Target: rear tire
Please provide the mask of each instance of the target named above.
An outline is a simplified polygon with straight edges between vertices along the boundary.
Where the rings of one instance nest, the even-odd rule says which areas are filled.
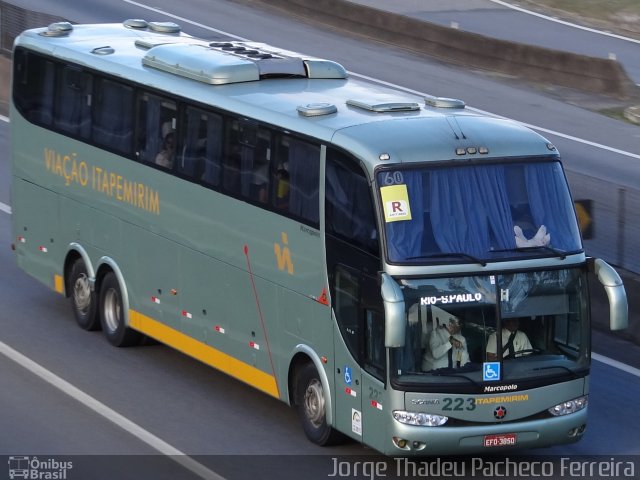
[[[125,316],[119,282],[113,272],[109,272],[105,276],[101,284],[99,305],[100,319],[102,329],[109,343],[117,347],[125,347],[139,344],[142,338],[142,334],[127,327],[124,320]]]
[[[310,441],[321,446],[327,446],[339,443],[344,439],[344,436],[327,424],[324,390],[315,366],[311,363],[307,363],[300,370],[297,376],[296,387],[296,404],[299,416],[305,433]]]
[[[87,269],[84,261],[79,258],[73,264],[68,279],[70,298],[75,319],[78,325],[83,329],[89,331],[99,330],[100,326],[100,320],[97,314],[97,295],[91,288]]]

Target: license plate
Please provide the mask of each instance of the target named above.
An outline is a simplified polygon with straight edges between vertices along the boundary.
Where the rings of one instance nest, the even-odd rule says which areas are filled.
[[[500,434],[488,435],[484,436],[484,447],[498,447],[514,445],[517,443],[517,435],[514,433],[508,433],[504,434]]]

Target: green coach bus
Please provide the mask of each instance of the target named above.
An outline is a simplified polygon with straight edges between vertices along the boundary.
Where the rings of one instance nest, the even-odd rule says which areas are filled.
[[[514,122],[472,112],[457,98],[418,97],[350,78],[342,65],[258,43],[231,41],[212,42],[186,35],[177,24],[130,19],[121,24],[73,25],[64,22],[23,32],[15,41],[11,112],[13,243],[19,267],[69,299],[78,325],[87,330],[101,329],[114,347],[131,346],[150,336],[297,408],[307,438],[323,446],[348,436],[388,455],[452,454],[561,444],[579,441],[586,427],[590,366],[590,305],[587,274],[594,273],[609,294],[611,329],[627,326],[626,294],[619,276],[608,264],[585,254],[569,189],[556,148],[538,134]]]

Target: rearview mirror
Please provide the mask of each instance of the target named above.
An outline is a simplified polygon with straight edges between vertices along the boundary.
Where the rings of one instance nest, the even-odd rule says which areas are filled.
[[[616,270],[604,261],[600,259],[589,259],[589,269],[593,272],[605,289],[609,301],[610,313],[610,330],[621,330],[628,327],[628,306],[626,292],[622,280]]]
[[[405,339],[406,319],[404,297],[400,287],[391,276],[385,273],[381,273],[381,292],[384,305],[385,317],[385,347],[402,347],[405,343]]]

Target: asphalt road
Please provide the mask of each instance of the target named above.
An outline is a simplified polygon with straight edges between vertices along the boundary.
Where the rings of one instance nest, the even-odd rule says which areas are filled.
[[[161,345],[124,349],[111,348],[99,333],[87,333],[76,327],[67,302],[17,269],[11,250],[10,216],[0,210],[0,262],[0,340],[139,427],[151,436],[135,435],[141,431],[127,429],[42,380],[4,356],[0,356],[0,455],[72,456],[80,467],[96,470],[91,478],[192,478],[198,465],[185,466],[157,454],[168,446],[193,457],[204,468],[229,478],[326,478],[332,455],[372,455],[370,450],[353,443],[329,449],[314,446],[305,439],[294,412],[285,405]],[[186,31],[216,39],[223,35],[189,23],[196,22],[235,34],[297,50],[342,61],[350,71],[443,96],[463,96],[470,105],[546,128],[564,154],[568,168],[597,179],[604,177],[637,185],[637,158],[603,149],[602,145],[626,152],[638,152],[638,129],[554,100],[524,85],[432,62],[399,50],[272,16],[267,12],[217,0],[187,0],[180,4],[159,0],[153,4],[180,16]],[[597,455],[640,454],[637,435],[640,425],[635,406],[640,392],[640,381],[636,370],[625,371],[594,360],[591,382],[590,424],[583,440],[578,444],[535,452],[561,455]],[[56,3],[57,14],[75,13],[78,21],[120,20],[125,17],[168,18],[130,3],[64,0]],[[618,339],[594,333],[594,351],[640,368],[640,348]],[[7,124],[0,121],[0,202],[9,203]],[[600,146],[569,139],[566,135],[586,139]],[[107,461],[88,456],[105,454]]]

